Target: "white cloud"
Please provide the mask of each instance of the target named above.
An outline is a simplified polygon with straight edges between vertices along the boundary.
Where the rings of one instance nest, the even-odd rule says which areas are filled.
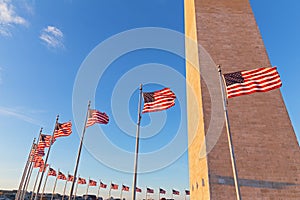
[[[11,34],[10,29],[16,25],[25,25],[28,23],[25,19],[21,17],[16,13],[15,8],[11,2],[11,0],[0,0],[0,35],[6,36],[10,36]]]
[[[0,107],[0,114],[6,116],[10,116],[15,117],[23,121],[36,125],[41,126],[42,124],[41,122],[34,119],[33,118],[26,115],[22,113],[23,112],[17,109],[13,109],[4,107]]]
[[[53,26],[48,26],[48,27],[43,29],[41,32],[40,39],[45,42],[48,46],[49,47],[56,48],[60,47],[64,47],[63,42],[64,35],[63,35],[62,31],[57,28]]]

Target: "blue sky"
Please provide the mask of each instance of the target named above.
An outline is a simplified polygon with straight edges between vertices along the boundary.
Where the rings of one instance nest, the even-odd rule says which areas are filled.
[[[60,122],[71,120],[74,122],[73,134],[65,138],[60,138],[53,147],[49,161],[55,169],[60,168],[63,173],[73,172],[87,101],[93,98],[92,107],[105,112],[112,117],[108,126],[93,126],[87,130],[85,147],[82,152],[79,173],[84,178],[100,179],[105,183],[125,184],[132,188],[132,175],[129,168],[133,166],[134,137],[137,108],[139,83],[145,83],[144,91],[152,91],[169,85],[179,97],[174,107],[165,112],[142,115],[142,124],[140,150],[145,156],[145,161],[141,157],[140,171],[147,172],[139,174],[137,186],[143,189],[147,186],[156,190],[161,187],[167,190],[167,196],[171,197],[171,189],[183,190],[189,188],[188,175],[187,154],[185,150],[187,144],[186,131],[184,70],[185,62],[182,57],[158,48],[144,48],[130,49],[129,53],[123,49],[124,44],[118,40],[123,37],[133,37],[145,27],[160,27],[184,34],[183,1],[165,0],[141,1],[134,0],[129,3],[120,0],[102,1],[82,1],[60,0],[50,1],[0,0],[0,133],[1,137],[0,148],[1,161],[0,176],[0,189],[17,188],[26,157],[33,138],[37,136],[40,126],[44,127],[44,133],[52,134],[56,115],[60,115]],[[287,3],[280,2],[251,0],[251,4],[269,56],[272,64],[277,66],[283,82],[281,90],[296,133],[299,139],[300,111],[298,85],[297,81],[300,70],[297,65],[300,61],[300,29],[298,25],[300,4],[296,0],[292,0]],[[146,45],[137,43],[144,38],[125,41],[125,45]],[[176,44],[179,53],[183,53],[184,45],[183,39]],[[46,191],[51,191],[54,179],[50,177]],[[79,195],[84,193],[86,188],[82,185],[78,191]],[[59,181],[57,191],[61,192],[63,183]],[[102,197],[108,195],[108,190],[101,191]],[[120,191],[113,191],[112,196],[119,196]],[[91,193],[96,193],[96,188],[90,188]],[[116,59],[108,60],[118,52]],[[132,194],[124,192],[123,196],[128,197]],[[165,69],[164,73],[158,72],[161,67]],[[177,140],[182,142],[178,148]],[[100,69],[104,70],[99,78]],[[86,69],[91,66],[92,72]],[[145,197],[143,192],[139,197]],[[166,72],[173,75],[166,76]],[[149,167],[156,170],[149,171]],[[79,77],[84,77],[83,82]],[[170,155],[170,149],[174,149]]]

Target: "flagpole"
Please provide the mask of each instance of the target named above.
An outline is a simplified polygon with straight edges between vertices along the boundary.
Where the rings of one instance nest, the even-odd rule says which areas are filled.
[[[22,197],[21,199],[25,199],[25,198],[27,191],[30,180],[32,174],[33,168],[32,163],[31,161],[29,168],[29,172],[26,180],[25,183],[23,192]]]
[[[26,186],[30,172],[31,171],[32,163],[30,163],[27,170],[25,179],[22,186],[20,193],[20,197],[19,195],[20,200],[24,199],[24,194],[26,187]]]
[[[145,200],[147,200],[147,194],[148,190],[146,185],[146,195]]]
[[[46,177],[43,188],[41,195],[40,200],[44,199],[43,198],[44,193],[48,178],[49,174],[48,176],[50,169],[50,164],[48,170]],[[37,191],[36,197],[37,196],[39,195]],[[44,169],[43,170],[44,172]]]
[[[86,200],[87,198],[89,188],[90,176],[87,183],[86,195],[84,199]]]
[[[97,200],[99,199],[99,194],[101,186],[101,178],[99,181],[99,187],[97,193]]]
[[[81,175],[78,175],[78,179],[74,176],[75,181],[76,179],[76,184],[75,193],[73,199],[75,200],[76,198],[77,191],[78,187],[78,180],[80,176]],[[73,197],[69,197],[69,199],[70,200],[70,198],[71,198]],[[74,181],[74,180],[73,179],[73,181]]]
[[[40,172],[38,169],[38,172],[36,176],[36,178],[32,192],[32,194],[30,200],[33,200],[33,195],[34,197],[36,185],[39,177]]]
[[[120,199],[122,200],[123,187],[123,183],[122,182],[121,194],[120,195]]]
[[[160,187],[159,189],[159,193],[158,200],[160,200]]]
[[[109,200],[111,196],[111,191],[112,181],[111,181],[109,193],[109,198],[108,196]]]
[[[27,160],[25,165],[21,179],[19,186],[18,191],[16,195],[16,198],[14,199],[19,200],[21,189],[23,185],[25,177],[27,173],[29,164],[30,164],[31,160],[32,148],[33,150],[36,138],[34,138],[32,144]]]
[[[140,84],[140,89],[139,87],[140,92],[139,96],[138,111],[137,129],[136,132],[136,140],[135,155],[134,166],[134,170],[133,185],[132,200],[136,200],[136,192],[137,174],[138,161],[139,143],[140,126],[141,118],[141,109],[142,91],[142,84]]]
[[[66,178],[66,180],[63,192],[62,200],[64,200],[65,193],[68,180],[68,178]],[[69,170],[68,172],[68,177],[69,175]]]
[[[53,200],[54,193],[55,191],[58,178],[58,175],[60,171],[60,169],[58,169],[58,174],[56,174],[56,177],[53,189],[52,193],[51,200]],[[41,198],[41,200],[42,200],[42,199]]]
[[[231,159],[232,168],[234,181],[236,193],[237,200],[242,200],[239,183],[237,170],[236,165],[235,157],[234,153],[234,149],[232,143],[232,138],[231,133],[229,120],[227,106],[227,100],[225,96],[223,79],[222,78],[222,74],[221,67],[219,64],[218,67],[219,77],[221,89],[223,100],[224,111],[226,126],[228,141]]]
[[[86,125],[89,112],[90,106],[90,102],[91,104],[90,100],[88,103],[88,107],[86,116],[85,120],[82,134],[79,147],[77,157],[76,165],[74,171],[74,177],[76,177],[77,172],[80,159],[81,152],[83,143],[83,141],[86,129]],[[72,183],[71,187],[69,200],[71,200],[71,197],[73,193],[74,188],[75,180],[73,180]]]
[[[45,170],[46,166],[47,168],[47,163],[50,152],[52,145],[54,137],[54,135],[57,125],[59,117],[59,115],[57,115],[55,125],[52,136],[50,141],[50,145],[48,150],[47,153],[44,164],[42,171],[41,177],[39,183],[37,191],[37,196],[36,194],[35,200],[39,199],[38,198],[39,193],[43,178]]]

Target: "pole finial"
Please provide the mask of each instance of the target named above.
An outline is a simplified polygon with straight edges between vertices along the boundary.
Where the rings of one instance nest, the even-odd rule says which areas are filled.
[[[218,71],[219,72],[221,73],[221,65],[219,64],[217,65]]]

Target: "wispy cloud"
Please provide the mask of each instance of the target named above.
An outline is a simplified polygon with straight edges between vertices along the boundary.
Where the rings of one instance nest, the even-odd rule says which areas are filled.
[[[14,117],[18,119],[35,125],[42,126],[42,123],[39,121],[29,116],[24,114],[21,110],[9,108],[4,107],[0,107],[0,115],[9,116]]]
[[[63,41],[64,36],[61,30],[53,26],[48,26],[48,27],[43,29],[41,32],[40,39],[44,42],[45,42],[48,47],[57,48],[64,48]]]
[[[11,32],[10,29],[16,25],[27,25],[28,23],[25,19],[19,16],[16,12],[16,10],[14,6],[11,1],[12,0],[0,0],[0,35],[7,36],[11,36]]]

